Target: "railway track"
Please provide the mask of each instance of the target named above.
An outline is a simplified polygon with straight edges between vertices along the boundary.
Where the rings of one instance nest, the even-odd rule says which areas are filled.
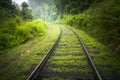
[[[83,42],[73,29],[70,29],[62,26],[60,34],[58,38],[55,42],[55,43],[48,52],[48,53],[43,59],[37,66],[33,71],[29,77],[28,76],[27,80],[102,80],[102,79],[99,73],[90,56]]]

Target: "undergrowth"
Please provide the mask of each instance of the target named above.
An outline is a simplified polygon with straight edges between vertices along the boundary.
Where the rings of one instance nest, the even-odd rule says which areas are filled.
[[[60,31],[58,27],[54,27],[52,24],[53,27],[49,27],[48,34],[43,36],[44,37],[39,37],[29,41],[24,44],[21,45],[13,48],[11,49],[5,49],[1,51],[2,55],[0,57],[1,57],[0,60],[2,64],[1,63],[0,68],[3,69],[3,68],[8,66],[10,64],[15,61],[18,61],[7,68],[7,69],[1,72],[0,73],[0,77],[1,75],[0,79],[6,80],[10,79],[9,80],[25,80],[30,74],[35,67],[47,53],[51,47],[54,43],[54,42],[58,36]],[[6,54],[3,53],[5,52]],[[12,54],[14,55],[11,55]],[[20,57],[22,58],[19,58]],[[14,76],[14,79],[13,78]]]
[[[46,23],[41,20],[37,20],[31,21],[27,22],[29,21],[24,21],[20,18],[22,17],[16,16],[18,17],[12,18],[6,19],[8,20],[3,23],[0,23],[1,24],[0,35],[0,49],[4,49],[13,47],[21,44],[26,42],[35,37],[39,36],[43,36],[47,31],[47,27]]]
[[[120,75],[120,67],[119,69],[120,63],[119,64],[120,60],[118,55],[117,57],[117,55],[112,53],[107,47],[99,42],[93,38],[91,37],[83,31],[78,29],[75,29],[77,33],[78,33],[85,44],[85,45],[89,52],[91,57],[92,57],[93,60],[95,64],[100,72],[106,74],[104,73],[108,74],[112,74],[110,73],[115,72],[114,74],[116,75]]]
[[[120,1],[118,0],[104,0],[98,3],[96,3],[83,12],[75,15],[69,14],[65,14],[63,18],[59,20],[58,19],[58,23],[66,24],[72,26],[72,27],[76,27],[83,30],[89,34],[89,35],[93,37],[106,46],[112,51],[119,54],[120,50],[120,37],[119,39],[120,35],[120,16],[119,18],[120,10],[120,4],[119,6]]]

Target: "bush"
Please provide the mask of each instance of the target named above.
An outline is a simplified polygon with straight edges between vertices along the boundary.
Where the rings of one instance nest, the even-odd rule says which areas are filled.
[[[47,30],[47,26],[46,23],[41,20],[36,20],[29,22],[23,22],[21,18],[22,17],[14,17],[16,18],[11,18],[6,21],[1,27],[0,32],[0,49],[2,49],[17,46],[15,45],[19,45],[31,39],[32,38],[39,36],[43,36],[47,31],[45,30]]]
[[[104,1],[97,3],[93,4],[96,5],[91,7],[93,8],[90,8],[82,13],[75,15],[73,16],[72,14],[71,16],[67,15],[63,18],[64,23],[67,24],[71,25],[72,26],[76,26],[78,28],[82,29],[95,38],[99,41],[101,42],[111,49],[116,53],[118,52],[119,54],[120,48],[120,37],[119,39],[120,35],[120,4],[119,6],[120,1],[118,0],[104,0]]]

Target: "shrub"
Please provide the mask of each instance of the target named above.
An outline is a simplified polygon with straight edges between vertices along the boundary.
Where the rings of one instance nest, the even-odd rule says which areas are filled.
[[[67,24],[71,25],[72,26],[76,26],[78,28],[82,29],[95,38],[99,41],[101,42],[114,51],[119,53],[120,49],[120,48],[119,44],[120,45],[119,41],[120,43],[120,37],[119,39],[120,35],[120,4],[119,6],[120,1],[118,0],[102,0],[104,1],[94,3],[94,5],[92,5],[92,8],[90,8],[83,12],[73,16],[74,15],[68,16],[70,15],[66,15],[63,19],[64,23]]]
[[[13,47],[17,45],[19,45],[31,39],[32,38],[39,36],[43,36],[47,31],[45,30],[47,30],[47,26],[46,23],[41,20],[36,20],[29,22],[23,22],[21,18],[21,17],[16,16],[18,17],[8,19],[1,27],[0,34],[0,49],[8,48]]]

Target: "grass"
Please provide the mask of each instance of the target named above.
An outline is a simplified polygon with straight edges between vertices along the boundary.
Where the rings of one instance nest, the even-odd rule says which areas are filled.
[[[66,79],[64,78],[55,77],[51,78],[44,78],[41,80],[76,80],[74,79],[68,78]]]
[[[66,55],[62,56],[63,57],[59,56],[52,56],[52,59],[85,59],[87,57],[85,55],[81,56],[69,55],[64,56]]]
[[[8,68],[8,69],[1,73],[0,74],[0,79],[6,80],[23,80],[27,78],[31,71],[40,61],[51,47],[58,36],[60,31],[58,27],[50,27],[49,30],[47,38],[46,35],[40,38],[36,38],[22,45],[15,47],[17,48],[8,49],[1,51],[0,59],[2,64],[0,64],[0,66],[1,68],[5,66],[15,60],[17,60],[22,53],[27,50],[27,54],[24,54],[23,57],[18,60],[16,64],[14,64]],[[99,71],[105,74],[111,74],[113,70],[114,71],[117,72],[114,74],[120,74],[120,61],[119,56],[117,56],[111,53],[105,46],[101,44],[97,41],[90,37],[84,32],[80,30],[76,29],[80,36],[84,41],[85,45],[91,50],[92,50],[96,49],[99,53],[97,54],[93,53],[93,51],[90,52],[90,54]],[[68,36],[73,34],[70,30],[66,30],[68,31],[63,31],[64,36],[66,34],[67,34],[68,37],[62,36],[58,48],[60,49],[56,49],[54,52],[54,54],[62,54],[60,55],[68,54],[64,56],[59,56],[55,55],[50,58],[49,63],[53,65],[62,66],[88,66],[88,60],[82,60],[86,58],[86,56],[84,55],[79,56],[77,55],[71,55],[76,52],[80,52],[82,48],[80,48],[80,44],[78,48],[67,48],[65,47],[72,46],[78,46],[77,41],[75,42],[77,43],[72,43],[72,42],[74,41],[77,40],[76,37],[75,36]],[[86,68],[84,69],[77,69],[75,68],[71,69],[63,67],[59,67],[57,68],[49,68],[48,70],[55,72],[65,72],[84,73],[90,73],[91,71],[91,70]],[[43,80],[64,80],[66,79],[60,78],[43,78]],[[56,61],[53,59],[66,59],[64,60],[56,60]],[[42,39],[44,40],[42,42],[38,42]],[[34,44],[37,44],[32,47],[32,48],[30,47]],[[76,59],[83,59],[81,60],[74,60]],[[67,60],[67,59],[71,59],[72,60]],[[65,40],[65,43],[61,43],[64,42]],[[67,33],[71,32],[70,33],[70,34]],[[79,53],[78,53],[79,55],[81,54]],[[62,46],[64,47],[59,47]],[[71,44],[69,44],[70,42]],[[68,80],[70,80],[69,78]],[[67,45],[64,45],[65,44]],[[72,52],[73,51],[75,52]],[[73,53],[70,53],[71,52]],[[4,54],[5,53],[7,54]],[[11,55],[12,54],[14,55]],[[14,79],[13,78],[14,76]]]
[[[117,55],[112,53],[107,47],[104,47],[106,46],[97,41],[93,38],[91,37],[83,31],[78,29],[75,29],[80,36],[84,42],[87,48],[89,49],[90,55],[93,59],[94,63],[95,63],[99,71],[107,74],[110,73],[112,73],[112,71],[115,72],[113,71],[117,72],[114,74],[116,74],[120,75],[120,67],[119,69],[120,63],[119,64],[120,60],[119,56],[117,56]],[[101,66],[103,67],[98,67]],[[109,68],[110,67],[112,68]]]
[[[7,80],[5,79],[13,80],[25,79],[29,76],[27,75],[30,75],[31,70],[29,69],[33,68],[35,68],[31,66],[36,65],[37,65],[43,57],[47,52],[50,48],[52,44],[53,46],[54,41],[58,36],[60,31],[58,27],[52,27],[52,25],[49,29],[48,35],[45,39],[45,36],[44,39],[42,38],[38,39],[36,42],[36,43],[37,44],[33,47],[32,46],[34,46],[29,44],[29,42],[25,44],[22,45],[25,47],[18,48],[16,49],[15,47],[15,50],[13,54],[15,54],[17,56],[11,55],[9,54],[11,57],[7,56],[3,57],[2,62],[1,60],[2,64],[4,61],[9,61],[7,60],[12,57],[14,58],[16,59],[24,52],[21,52],[25,50],[29,47],[27,46],[25,45],[28,45],[32,47],[32,48],[33,49],[28,50],[27,54],[25,54],[21,59],[20,57],[20,61],[19,59],[16,64],[14,64],[8,68],[8,69],[1,73],[0,74],[1,78],[0,76],[0,79]],[[11,49],[11,52],[8,49],[6,52],[9,51],[9,53],[11,53],[12,54],[13,51]],[[7,62],[10,64],[13,59],[11,59],[11,61]],[[32,41],[31,39],[31,43],[33,44],[35,44],[35,43],[33,43],[32,43],[33,39]],[[6,57],[8,57],[8,59],[6,60]],[[41,39],[43,39],[42,42]],[[18,47],[20,47],[19,45]],[[14,76],[14,79],[13,78]]]
[[[65,61],[61,60],[59,61],[50,61],[49,60],[50,64],[60,66],[87,66],[88,65],[88,61],[75,60],[63,60]]]
[[[49,64],[53,65],[58,66],[57,68],[54,68],[50,67],[49,66],[48,71],[57,72],[73,73],[90,73],[91,71],[90,69],[84,68],[86,69],[78,68],[73,68],[69,69],[71,68],[66,68],[67,66],[73,66],[73,67],[76,66],[80,66],[84,67],[89,65],[87,60],[86,59],[86,55],[80,55],[80,53],[82,50],[82,48],[77,38],[72,31],[65,27],[61,27],[63,28],[63,33],[59,43],[58,42],[58,47],[55,49],[53,57],[52,55],[48,61]],[[61,66],[62,66],[64,67],[60,67]],[[65,68],[64,66],[65,66],[66,66]]]
[[[54,51],[55,55],[61,55],[68,54],[72,55],[73,54],[73,56],[76,52],[79,56],[78,52],[79,53],[81,52],[79,51],[70,51],[67,50],[63,51]],[[74,52],[75,53],[73,53],[73,52]]]
[[[55,50],[62,50],[71,51],[69,50],[76,51],[81,51],[81,48],[68,47],[69,48],[61,47],[63,48],[58,48]]]
[[[23,53],[28,49],[35,44],[40,40],[44,38],[46,38],[44,37],[48,34],[44,35],[43,37],[38,38],[38,37],[34,39],[33,39],[26,43],[22,45],[9,49],[5,49],[0,51],[0,55],[1,53],[0,58],[1,63],[0,68],[7,66],[9,64],[14,60],[16,60],[20,55],[21,57],[22,52]],[[11,56],[11,54],[12,54],[12,55]]]
[[[49,67],[48,70],[48,71],[59,72],[72,73],[79,73],[84,74],[93,72],[90,70],[92,69],[85,68],[87,69],[83,69],[73,68],[63,68],[65,67],[53,68]]]

